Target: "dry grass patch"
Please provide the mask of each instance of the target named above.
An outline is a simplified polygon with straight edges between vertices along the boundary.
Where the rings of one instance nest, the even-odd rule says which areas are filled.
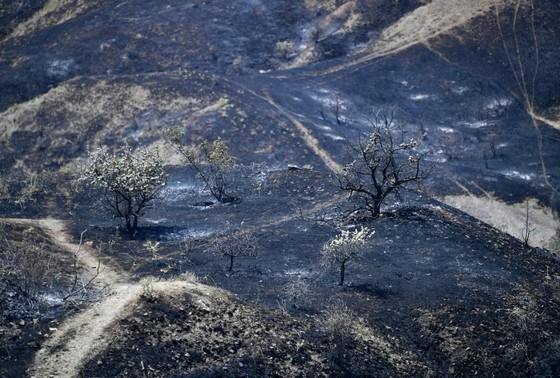
[[[544,248],[554,250],[552,245],[554,236],[558,227],[558,221],[554,216],[550,209],[542,205],[535,199],[530,199],[525,203],[508,204],[489,194],[487,196],[479,197],[471,195],[445,196],[442,201],[447,204],[461,210],[478,219],[523,241],[524,234],[526,230],[527,210],[527,203],[529,207],[528,229],[531,230],[530,236],[528,241],[530,246]]]
[[[13,38],[27,35],[50,26],[58,25],[74,18],[94,7],[103,1],[101,0],[80,0],[76,1],[72,0],[49,0],[42,8],[26,21],[20,24],[12,33],[9,37]]]

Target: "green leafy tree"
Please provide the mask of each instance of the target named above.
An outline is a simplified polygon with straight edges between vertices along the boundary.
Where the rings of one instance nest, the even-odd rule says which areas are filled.
[[[334,266],[339,269],[339,286],[343,286],[345,278],[347,264],[351,261],[359,259],[367,249],[369,245],[369,240],[375,232],[366,227],[352,231],[342,230],[340,234],[325,243],[321,251],[320,263],[322,267],[329,268]]]
[[[102,147],[90,154],[88,164],[81,177],[91,184],[104,190],[104,196],[110,210],[115,215],[124,219],[126,226],[131,238],[134,238],[138,225],[138,220],[165,185],[167,176],[163,169],[163,164],[157,149],[147,149],[143,148],[135,150],[128,146],[113,153]]]
[[[170,128],[165,131],[164,138],[183,156],[186,161],[198,174],[204,182],[206,187],[219,203],[226,203],[235,201],[238,198],[231,194],[229,188],[229,178],[235,166],[235,160],[229,153],[227,144],[220,138],[211,143],[204,138],[200,138],[197,145],[191,146],[185,146],[182,141],[184,138],[184,134],[176,128]]]
[[[421,180],[426,176],[421,166],[424,154],[419,152],[420,140],[416,138],[404,139],[404,131],[393,124],[393,118],[377,117],[372,124],[372,132],[359,138],[357,144],[350,146],[350,162],[344,166],[342,171],[338,176],[339,185],[340,189],[349,193],[351,198],[357,200],[359,210],[367,210],[374,219],[381,214],[381,206],[390,194],[397,194],[400,189],[404,188],[410,184]]]

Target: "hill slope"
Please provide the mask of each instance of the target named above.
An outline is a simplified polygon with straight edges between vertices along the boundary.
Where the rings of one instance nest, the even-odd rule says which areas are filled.
[[[560,368],[557,345],[560,265],[550,252],[523,246],[521,242],[433,199],[467,193],[517,204],[534,197],[549,211],[559,210],[560,161],[559,157],[558,20],[560,8],[556,1],[394,1],[388,0],[322,1],[130,0],[121,2],[47,0],[32,2],[0,2],[0,214],[5,218],[38,218],[29,220],[4,219],[2,261],[13,264],[13,250],[29,225],[38,226],[63,253],[73,256],[83,235],[102,252],[102,266],[111,274],[98,276],[87,296],[76,302],[60,299],[77,276],[71,258],[54,280],[37,283],[42,293],[59,298],[30,309],[11,274],[2,273],[3,341],[22,349],[29,342],[38,352],[23,354],[16,364],[2,364],[0,375],[15,376],[48,370],[55,376],[266,375],[272,376],[309,375],[557,375]],[[385,206],[383,218],[365,223],[376,231],[375,241],[364,260],[350,266],[348,285],[338,289],[334,272],[320,271],[317,258],[322,245],[347,223],[339,223],[350,206],[331,183],[331,175],[345,163],[347,142],[370,130],[373,117],[390,113],[407,131],[423,135],[422,147],[432,168],[423,190],[433,198],[411,191]],[[69,175],[96,145],[159,146],[171,177],[163,197],[143,219],[138,241],[119,239],[118,220],[111,219],[95,199],[96,193],[77,193]],[[185,130],[186,142],[221,137],[252,180],[241,181],[242,201],[227,205],[199,206],[210,200],[191,172],[179,166],[179,158],[161,143],[162,130],[173,126]],[[259,259],[239,259],[232,274],[223,269],[224,262],[207,251],[215,237],[238,229],[251,233],[259,241]],[[95,273],[96,250],[89,247],[80,279],[85,282]],[[199,277],[200,284],[176,279],[191,270]],[[352,324],[339,333],[336,320]],[[14,356],[4,351],[0,358],[9,363]],[[81,344],[81,335],[92,335],[91,342]],[[306,168],[286,171],[288,164]],[[82,307],[84,301],[96,301],[97,305]],[[159,241],[157,251],[145,246]],[[543,224],[551,234],[555,224]]]

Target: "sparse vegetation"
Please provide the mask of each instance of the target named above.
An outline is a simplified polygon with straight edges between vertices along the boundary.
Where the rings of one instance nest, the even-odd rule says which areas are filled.
[[[55,253],[54,246],[33,227],[17,227],[0,224],[0,288],[12,293],[12,297],[20,298],[27,306],[33,307],[40,300],[39,295],[50,288],[57,279],[60,272],[60,259]]]
[[[179,276],[180,279],[191,283],[196,283],[200,282],[200,279],[197,275],[191,271],[186,271]]]
[[[351,310],[343,303],[339,301],[335,301],[323,313],[319,321],[320,325],[332,348],[332,357],[335,363],[340,365],[345,363],[346,354],[351,352],[352,344],[355,339],[356,323],[358,319],[355,313]]]
[[[555,143],[560,137],[541,123],[530,127],[525,109],[558,121],[553,70],[557,50],[554,29],[558,15],[549,2],[495,1],[304,0],[296,1],[189,2],[125,2],[114,7],[96,6],[67,22],[74,1],[24,2],[8,7],[0,19],[14,19],[0,30],[3,51],[0,102],[0,211],[6,232],[0,236],[0,376],[244,376],[249,377],[290,376],[558,376],[560,354],[559,258],[528,246],[550,246],[555,226],[550,208],[558,209],[558,197],[547,198],[543,181],[558,185]],[[140,209],[104,181],[110,174],[95,167],[90,176],[74,181],[74,166],[85,162],[87,145],[128,143],[134,146],[159,146],[163,161],[171,163],[163,171],[159,157],[151,175],[154,196]],[[477,206],[502,222],[520,241],[437,200],[463,190],[471,196],[486,192],[508,201],[506,213],[483,202]],[[492,12],[494,6],[510,49],[515,77],[530,91],[518,95],[507,73]],[[104,149],[109,167],[123,166],[123,181],[138,179],[138,161],[127,166],[124,149]],[[419,197],[397,208],[390,200],[411,199],[413,186],[423,177],[426,160],[439,169],[424,187],[436,198]],[[379,114],[368,128],[363,109],[399,106],[399,123]],[[43,20],[37,33],[12,33],[20,20]],[[539,198],[529,205],[511,203],[527,196]],[[536,58],[541,74],[524,69]],[[345,161],[344,139],[353,141]],[[167,171],[173,183],[161,191]],[[87,181],[93,190],[76,192]],[[162,129],[169,144],[162,150]],[[122,232],[137,240],[123,242]],[[535,42],[535,49],[526,49],[527,40]],[[137,156],[157,150],[135,150]],[[134,187],[125,182],[118,191]],[[423,155],[434,147],[434,156]]]
[[[47,208],[52,205],[59,203],[70,204],[78,192],[78,186],[74,178],[74,172],[67,168],[52,172],[41,168],[33,168],[24,165],[13,169],[7,172],[0,177],[0,203],[4,203],[17,206],[20,211],[33,211],[43,207]]]
[[[4,246],[1,251],[3,265],[0,273],[0,277],[7,282],[30,303],[37,300],[37,296],[50,276],[53,268],[53,261],[43,243],[37,243],[31,240],[25,240],[17,246],[13,246],[6,238],[3,242]]]
[[[297,308],[300,306],[304,306],[310,304],[312,301],[313,291],[308,281],[301,278],[292,281],[283,288],[283,290],[285,297],[280,304],[283,309],[287,312],[287,305],[290,304],[293,308]]]
[[[109,210],[116,216],[124,219],[130,238],[134,238],[138,225],[138,221],[166,183],[167,176],[162,167],[162,162],[157,150],[139,149],[134,151],[130,146],[126,146],[114,153],[110,153],[107,148],[99,148],[89,155],[89,162],[82,173],[81,179],[104,191],[104,197]]]
[[[201,138],[196,146],[187,146],[183,145],[184,133],[176,128],[170,128],[165,131],[164,136],[165,140],[173,146],[185,159],[188,164],[197,172],[199,176],[204,182],[206,187],[218,202],[226,203],[235,201],[237,198],[229,192],[230,177],[235,166],[235,160],[229,153],[227,144],[220,138],[211,143],[208,140]]]
[[[5,183],[4,186],[4,198],[19,206],[21,210],[23,210],[30,206],[37,204],[38,198],[45,191],[45,179],[44,175],[30,168],[24,166],[23,168],[18,169],[10,175],[9,184]]]
[[[141,297],[150,302],[151,302],[155,301],[158,297],[157,293],[154,288],[155,279],[153,277],[149,276],[141,279],[140,284],[142,288]]]
[[[350,162],[344,166],[342,173],[338,175],[339,188],[344,191],[349,193],[350,197],[358,200],[358,210],[366,210],[374,219],[381,214],[381,206],[389,195],[397,194],[399,190],[406,187],[410,184],[421,181],[425,175],[422,166],[424,154],[419,151],[420,139],[415,137],[405,140],[405,134],[402,128],[395,125],[393,115],[389,117],[378,114],[371,124],[372,130],[370,134],[361,136],[356,145],[350,146]]]
[[[521,232],[521,239],[523,242],[525,247],[528,247],[533,233],[536,229],[531,227],[530,215],[529,206],[529,201],[527,200],[525,204],[525,214],[524,227],[522,231]]]
[[[322,248],[320,260],[322,267],[329,268],[335,265],[339,270],[339,286],[343,286],[345,278],[347,264],[352,261],[358,260],[362,256],[369,246],[369,240],[375,232],[366,227],[362,227],[353,231],[343,230],[338,235],[327,242]]]

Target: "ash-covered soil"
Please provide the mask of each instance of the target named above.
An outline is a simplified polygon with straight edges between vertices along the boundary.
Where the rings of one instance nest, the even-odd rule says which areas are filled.
[[[116,324],[113,346],[86,365],[82,374],[86,376],[137,376],[139,371],[148,376],[166,375],[203,377],[220,376],[265,376],[269,377],[354,375],[371,376],[380,375],[385,376],[429,370],[420,363],[406,363],[402,355],[407,356],[405,350],[387,341],[359,319],[343,318],[348,323],[355,322],[359,332],[343,334],[337,339],[330,334],[326,324],[322,325],[318,319],[295,317],[278,309],[268,309],[252,304],[242,302],[221,291],[200,286],[188,291],[172,294],[156,292],[157,298],[138,303],[128,318]],[[164,333],[160,327],[162,323],[167,325]],[[336,324],[343,327],[351,324]]]
[[[523,247],[522,242],[445,205],[414,192],[403,193],[404,204],[393,204],[379,220],[343,222],[341,214],[350,207],[344,198],[340,198],[328,176],[307,170],[269,172],[259,190],[232,204],[197,205],[210,199],[203,191],[169,188],[165,200],[145,218],[136,241],[115,237],[114,230],[120,223],[93,218],[74,224],[74,230],[86,229],[87,224],[100,224],[89,229],[89,237],[100,242],[114,241],[109,255],[115,268],[133,273],[133,280],[143,285],[152,277],[154,289],[144,286],[145,295],[126,315],[106,332],[112,343],[108,348],[91,357],[82,376],[156,376],[163,375],[209,376],[220,374],[227,376],[376,376],[471,376],[475,374],[554,376],[559,370],[556,337],[560,324],[556,315],[560,305],[560,266],[558,258],[543,250]],[[338,287],[338,271],[323,270],[319,265],[320,248],[341,226],[365,225],[375,231],[372,245],[362,260],[349,263],[345,287]],[[208,252],[214,237],[245,229],[257,238],[257,257],[236,257],[233,271],[227,271],[228,258]],[[192,273],[199,282],[228,290],[229,295],[200,287],[202,294],[186,289],[170,294],[156,286],[171,280],[192,280]],[[342,338],[327,325],[333,312],[354,319]],[[186,171],[179,171],[185,183],[190,180]],[[156,252],[146,243],[160,242]]]
[[[497,13],[493,3],[480,0],[473,10],[487,9],[468,18],[469,7],[454,4],[421,7],[424,2],[360,1],[331,2],[327,5],[294,4],[284,1],[244,1],[231,4],[221,1],[169,1],[154,3],[138,0],[121,4],[99,1],[76,7],[67,2],[50,2],[40,12],[43,22],[25,24],[4,38],[0,57],[2,140],[1,168],[7,172],[17,166],[55,170],[85,155],[86,151],[97,144],[155,144],[160,137],[163,127],[183,126],[191,140],[219,135],[230,142],[233,154],[245,163],[265,161],[271,165],[308,164],[323,169],[326,163],[317,155],[323,150],[339,160],[345,137],[352,139],[367,130],[376,113],[395,113],[396,120],[425,135],[424,145],[441,175],[436,184],[438,195],[456,188],[450,177],[461,179],[463,170],[474,171],[476,183],[491,191],[497,185],[483,177],[496,176],[499,189],[512,179],[520,184],[519,196],[530,196],[537,191],[549,207],[557,208],[557,198],[549,198],[559,185],[558,148],[557,111],[559,104],[555,76],[558,53],[554,16],[560,9],[552,2],[540,2],[532,9],[525,3],[515,12],[516,7],[499,5]],[[424,19],[433,7],[434,17],[430,33],[413,33],[403,26],[400,32],[404,45],[399,45],[399,29],[393,26],[390,40],[397,54],[375,53],[376,47],[390,41],[383,31],[403,17],[413,22],[415,14]],[[22,17],[30,10],[28,4],[16,10],[6,6],[4,16]],[[452,25],[446,18],[460,11],[463,24]],[[536,116],[533,124],[527,112]]]
[[[0,375],[16,377],[41,371],[40,360],[54,376],[62,360],[84,376],[558,376],[560,369],[558,349],[559,262],[549,251],[523,246],[522,242],[433,199],[455,194],[488,195],[512,204],[536,197],[547,211],[559,211],[560,160],[559,156],[558,25],[559,5],[554,1],[398,1],[385,0],[323,1],[134,0],[125,2],[48,0],[13,2],[0,0],[0,216],[63,221],[67,227],[46,233],[47,245],[60,236],[72,241],[58,248],[71,257],[83,231],[92,248],[101,247],[103,265],[114,274],[123,273],[118,293],[139,290],[154,278],[155,295],[128,296],[122,314],[102,314],[94,349],[73,357],[73,331],[54,337],[59,328],[78,320],[79,306],[44,301],[25,306],[3,280],[0,301],[3,307]],[[346,144],[370,129],[374,117],[389,114],[410,133],[420,134],[431,175],[419,186],[388,202],[379,220],[342,219],[352,206],[336,189],[332,175],[346,160]],[[82,192],[71,175],[96,145],[125,145],[159,147],[171,176],[162,196],[142,219],[136,241],[122,236],[121,222],[104,212],[98,192]],[[161,140],[162,131],[170,126],[184,129],[187,143],[200,137],[224,139],[242,168],[235,182],[241,200],[228,204],[213,204],[199,181]],[[321,271],[317,260],[321,246],[341,228],[364,224],[377,232],[365,258],[349,265],[346,286],[337,287],[337,272]],[[236,257],[233,272],[227,272],[227,258],[209,253],[214,237],[243,229],[258,240],[258,257]],[[71,258],[56,260],[61,272],[38,285],[43,295],[68,290],[74,277]],[[95,301],[105,310],[116,280],[103,279],[80,302]],[[2,235],[5,246],[19,244],[23,230],[8,220]],[[46,360],[32,358],[42,345]],[[188,282],[191,271],[204,286]],[[287,170],[290,164],[304,169]]]

